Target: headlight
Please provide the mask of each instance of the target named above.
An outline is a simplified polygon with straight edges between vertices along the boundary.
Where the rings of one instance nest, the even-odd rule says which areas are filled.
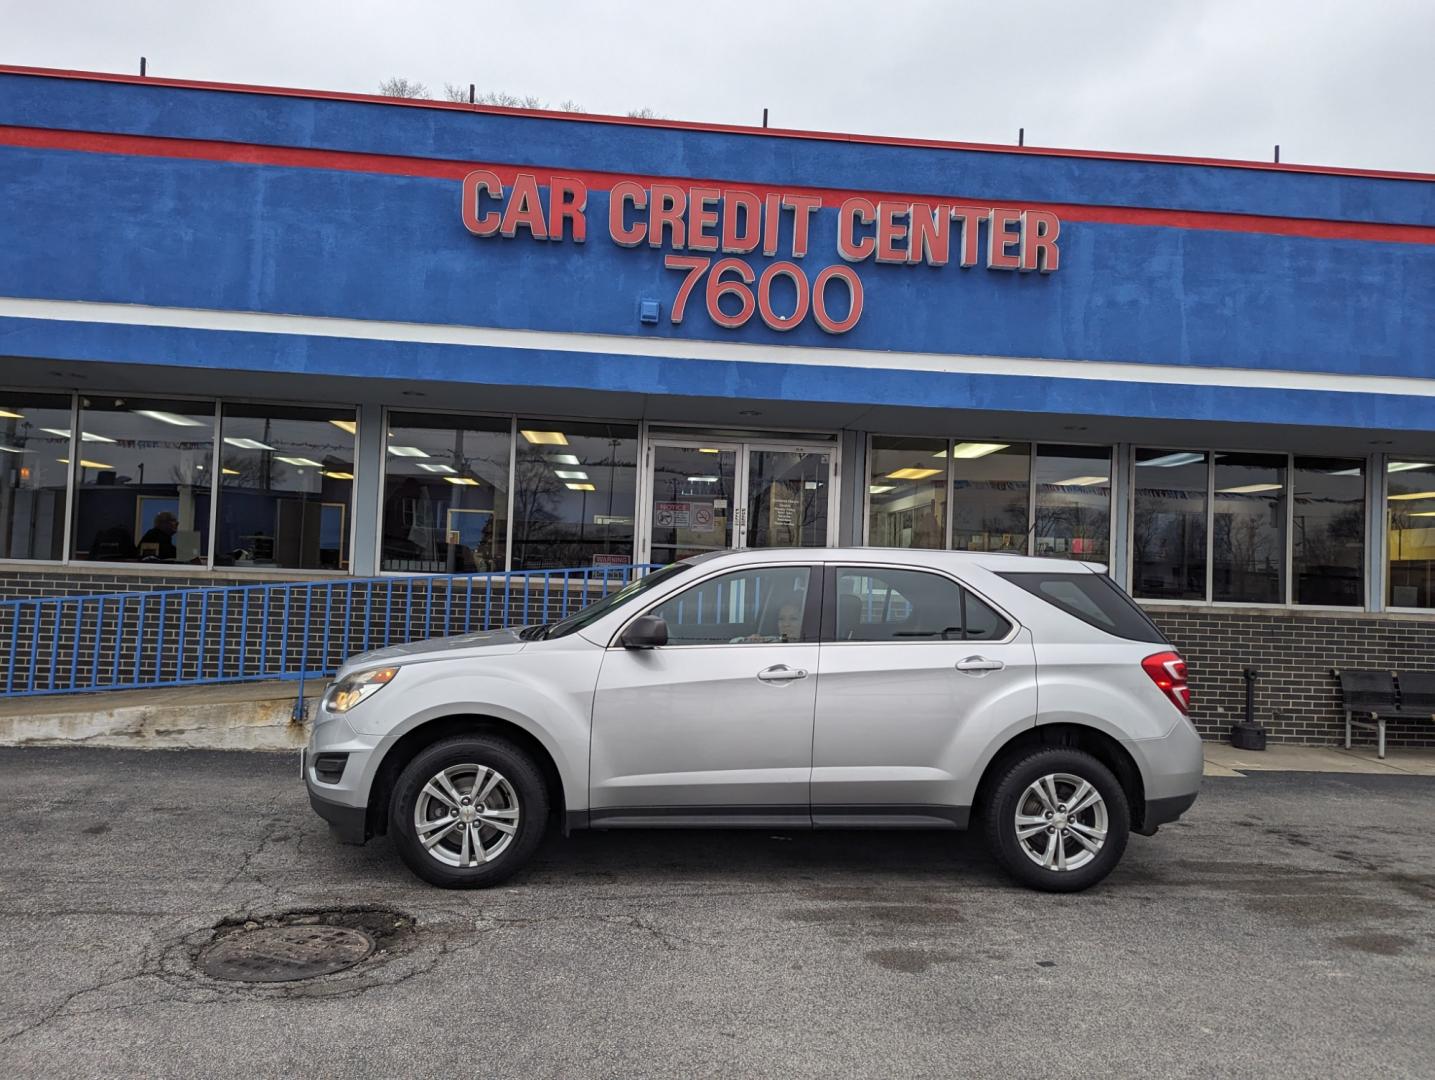
[[[397,666],[366,671],[348,676],[333,686],[325,696],[324,706],[328,711],[336,713],[345,713],[380,690],[392,680],[398,671]]]

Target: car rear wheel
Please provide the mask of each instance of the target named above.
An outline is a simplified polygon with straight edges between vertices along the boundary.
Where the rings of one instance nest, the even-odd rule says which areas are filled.
[[[421,751],[400,774],[390,804],[390,833],[404,862],[421,878],[438,886],[454,888],[491,886],[508,878],[528,860],[541,841],[548,817],[548,798],[542,775],[527,753],[505,740],[489,736],[467,736],[443,740]]]
[[[1002,868],[1020,883],[1042,891],[1071,892],[1085,889],[1105,878],[1121,858],[1129,836],[1129,806],[1123,789],[1109,769],[1089,753],[1073,749],[1050,747],[1010,762],[996,779],[984,809],[984,827],[989,848]]]

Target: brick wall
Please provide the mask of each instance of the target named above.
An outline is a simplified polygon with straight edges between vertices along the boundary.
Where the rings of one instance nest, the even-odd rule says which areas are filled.
[[[1253,666],[1261,672],[1256,695],[1256,712],[1273,742],[1337,745],[1344,741],[1339,686],[1331,670],[1342,667],[1435,670],[1435,616],[1295,612],[1285,609],[1150,606],[1148,612],[1189,661],[1196,727],[1208,738],[1224,738],[1230,723],[1244,716],[1243,667]],[[432,602],[421,587],[409,611],[403,590],[370,596],[367,585],[331,577],[332,589],[317,587],[308,621],[301,619],[296,595],[285,627],[271,626],[267,640],[259,640],[264,623],[262,589],[205,613],[197,605],[182,613],[165,605],[164,657],[154,634],[141,640],[138,604],[129,600],[124,624],[116,624],[112,604],[105,629],[97,627],[95,607],[67,614],[59,650],[42,631],[36,671],[55,655],[55,677],[67,680],[72,665],[85,683],[95,672],[95,635],[99,632],[99,682],[111,682],[118,648],[121,681],[133,673],[137,646],[141,675],[159,668],[171,678],[178,662],[181,616],[187,642],[199,641],[202,621],[214,641],[218,622],[227,617],[226,653],[209,652],[201,669],[197,651],[185,648],[185,677],[214,676],[220,663],[232,674],[242,653],[247,671],[275,667],[286,649],[288,668],[303,651],[304,626],[309,626],[310,667],[333,666],[348,653],[383,643],[385,634],[395,641],[481,626],[501,623],[507,601],[509,622],[543,621],[541,595],[516,589],[512,596],[461,589],[450,606],[447,590],[439,587]],[[0,570],[0,599],[147,591],[256,583],[254,577],[155,574],[51,568]],[[1390,722],[1387,741],[1395,747],[1435,747],[1435,721]],[[28,667],[28,648],[23,631],[18,667]],[[1375,733],[1356,730],[1356,741],[1372,743]],[[157,600],[145,607],[150,623],[158,617]],[[329,628],[329,653],[321,657],[325,622]],[[270,608],[270,623],[283,622],[282,609]],[[74,617],[81,616],[78,648],[74,648]],[[0,639],[11,629],[0,625]]]
[[[1255,698],[1257,718],[1266,725],[1270,741],[1326,745],[1343,744],[1344,726],[1339,685],[1331,670],[1341,668],[1435,671],[1435,617],[1358,613],[1302,613],[1281,609],[1258,609],[1151,606],[1146,610],[1187,659],[1194,701],[1192,715],[1198,729],[1208,738],[1225,737],[1231,723],[1244,718],[1245,696],[1242,669],[1250,665],[1260,671]],[[1387,729],[1388,745],[1400,747],[1435,747],[1435,721],[1391,721]],[[1376,733],[1356,728],[1355,743],[1373,743]]]

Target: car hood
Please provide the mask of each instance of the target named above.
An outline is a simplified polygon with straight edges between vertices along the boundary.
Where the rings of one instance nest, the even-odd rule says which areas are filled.
[[[500,656],[519,652],[528,644],[519,638],[519,628],[478,632],[455,636],[427,639],[388,647],[356,655],[345,662],[337,677],[341,677],[354,670],[369,668],[385,662],[407,663],[458,658],[463,655],[484,656]]]

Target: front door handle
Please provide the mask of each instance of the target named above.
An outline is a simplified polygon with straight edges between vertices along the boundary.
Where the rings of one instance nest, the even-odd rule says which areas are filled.
[[[760,671],[757,675],[758,679],[767,682],[787,682],[807,678],[807,670],[790,668],[782,664],[778,664]]]
[[[990,659],[979,656],[971,656],[958,661],[955,665],[957,670],[979,674],[1003,669],[1005,665],[1002,661]]]

